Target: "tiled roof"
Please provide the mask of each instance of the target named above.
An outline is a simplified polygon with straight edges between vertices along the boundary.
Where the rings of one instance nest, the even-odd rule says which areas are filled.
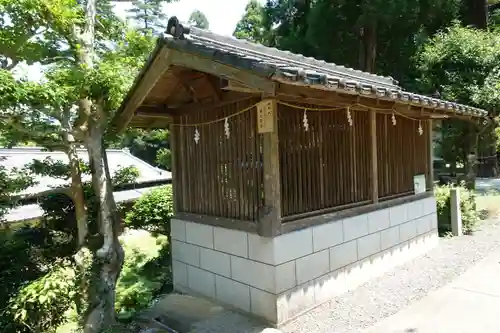
[[[14,207],[8,211],[4,218],[7,223],[24,222],[32,221],[39,219],[43,216],[44,212],[40,205],[36,203],[35,204],[31,204],[19,206]],[[114,192],[113,195],[116,203],[118,204],[132,202],[140,198],[144,194],[149,192],[154,189],[161,187],[162,186],[153,186],[144,188],[127,190]]]
[[[171,179],[171,173],[157,168],[132,155],[127,150],[113,149],[108,149],[107,154],[109,167],[111,175],[122,167],[134,166],[139,172],[139,176],[136,182],[138,184],[153,181]],[[56,161],[68,162],[67,156],[62,152],[55,151],[53,152],[45,151],[40,148],[34,147],[18,147],[10,149],[0,149],[0,165],[4,166],[8,169],[16,168],[21,169],[27,164],[31,163],[34,159],[43,160],[48,157]],[[27,189],[19,194],[26,195],[33,195],[50,189],[59,186],[69,185],[69,180],[65,180],[46,176],[36,176],[36,185]],[[88,155],[86,149],[77,149],[78,157],[84,161],[88,161]],[[84,181],[88,180],[89,176],[84,176]]]
[[[345,67],[297,54],[272,48],[231,37],[223,36],[207,31],[191,27],[189,33],[180,39],[168,34],[164,34],[163,39],[169,48],[176,49],[199,55],[244,70],[251,71],[259,75],[282,81],[288,81],[309,86],[323,86],[320,88],[340,92],[353,93],[369,97],[386,99],[412,105],[452,111],[458,114],[474,116],[487,116],[487,111],[472,107],[404,91],[393,78],[376,75]]]
[[[122,167],[134,166],[139,172],[139,176],[136,182],[138,185],[142,184],[143,188],[136,188],[127,190],[117,191],[113,193],[116,203],[124,203],[134,201],[141,196],[141,195],[159,186],[151,186],[151,182],[167,180],[171,180],[171,173],[157,168],[132,155],[127,150],[111,149],[107,149],[107,155],[111,175]],[[49,152],[36,147],[16,147],[18,148],[6,149],[0,148],[0,165],[4,166],[8,169],[16,168],[20,169],[31,162],[35,159],[42,160],[49,157],[57,161],[67,162],[67,156],[62,152]],[[5,220],[10,223],[27,221],[38,219],[43,216],[43,211],[39,205],[35,203],[15,207],[9,210],[5,216]],[[69,181],[57,178],[37,176],[36,178],[37,184],[18,194],[32,196],[55,187],[69,185]],[[78,149],[77,152],[79,157],[84,161],[88,161],[88,155],[86,149]],[[89,179],[84,177],[84,181]]]

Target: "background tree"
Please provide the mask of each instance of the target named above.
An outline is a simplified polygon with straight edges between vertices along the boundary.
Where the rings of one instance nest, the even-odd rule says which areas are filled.
[[[490,173],[497,174],[497,161],[495,157],[498,144],[496,133],[497,124],[493,119],[498,115],[494,112],[500,105],[500,99],[497,90],[500,86],[500,82],[498,74],[500,69],[500,38],[498,34],[482,30],[455,26],[444,32],[440,33],[431,39],[418,55],[418,67],[421,77],[419,81],[421,90],[428,93],[433,91],[437,88],[443,98],[491,110],[490,116],[492,120],[486,125],[482,123],[477,125],[461,121],[444,121],[442,128],[441,154],[444,159],[452,164],[459,162],[466,165],[470,163],[466,157],[472,152],[476,152],[477,135],[479,135],[479,156],[493,156]]]
[[[198,28],[208,30],[209,28],[209,22],[205,15],[205,14],[198,10],[194,10],[191,14],[189,18],[188,23]]]
[[[265,32],[264,21],[263,14],[264,16],[263,7],[258,0],[252,0],[245,6],[245,13],[237,24],[235,29],[233,35],[238,38],[260,43],[265,43]]]
[[[135,21],[139,26],[139,30],[144,33],[148,33],[161,32],[166,28],[168,16],[164,12],[162,7],[164,3],[168,3],[176,0],[133,0],[132,3],[132,8],[128,10],[128,17]]]
[[[152,165],[165,169],[170,170],[170,164],[165,164],[164,155],[166,154],[170,155],[169,132],[167,129],[146,130],[140,129],[129,129],[122,135],[111,142],[109,142],[110,147],[125,149],[123,148],[129,149],[131,154]],[[158,158],[159,155],[163,156]]]
[[[30,26],[27,31],[38,31],[41,43],[36,45],[43,49],[46,41],[52,41],[49,48],[56,53],[45,73],[46,80],[37,84],[14,79],[6,74],[9,69],[4,68],[0,80],[10,84],[3,90],[9,94],[1,97],[2,123],[10,131],[19,131],[51,148],[64,150],[70,158],[73,185],[81,180],[80,164],[75,151],[76,144],[84,144],[88,150],[94,191],[98,204],[98,234],[88,234],[87,223],[78,223],[80,250],[77,259],[81,267],[92,268],[92,272],[81,285],[82,289],[79,294],[84,298],[81,309],[82,325],[87,333],[100,332],[114,322],[115,316],[114,306],[115,288],[123,260],[123,252],[118,239],[119,222],[112,193],[111,177],[107,165],[103,142],[108,133],[108,123],[152,47],[152,39],[128,28],[113,14],[109,1],[89,0],[83,3],[75,0],[0,0],[0,6],[5,17],[21,15]],[[17,46],[14,33],[6,36],[15,39],[10,42]],[[17,55],[8,55],[8,59],[15,59]],[[22,47],[13,47],[12,50],[22,50]]]

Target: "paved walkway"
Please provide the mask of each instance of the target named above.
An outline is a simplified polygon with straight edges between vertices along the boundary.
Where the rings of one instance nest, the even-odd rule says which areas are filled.
[[[368,333],[480,333],[500,332],[500,251],[496,251],[448,285],[430,294],[401,311],[377,324],[364,332]]]
[[[498,178],[477,178],[476,180],[476,184],[475,184],[477,192],[485,193],[491,191],[500,191],[500,179]]]

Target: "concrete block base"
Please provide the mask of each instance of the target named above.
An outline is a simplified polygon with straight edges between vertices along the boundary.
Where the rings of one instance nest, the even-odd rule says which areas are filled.
[[[266,320],[278,326],[331,299],[357,287],[370,279],[380,275],[394,267],[424,253],[436,245],[438,241],[436,206],[435,199],[431,197],[377,211],[304,229],[272,238],[264,238],[254,234],[178,220],[172,220],[172,247],[174,287],[178,291],[203,296]]]

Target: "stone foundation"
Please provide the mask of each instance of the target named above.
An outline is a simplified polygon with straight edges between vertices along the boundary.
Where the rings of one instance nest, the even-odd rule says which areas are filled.
[[[431,197],[356,216],[285,234],[272,239],[241,231],[233,230],[174,219],[171,226],[174,288],[179,291],[204,296],[234,307],[279,325],[334,297],[353,289],[370,279],[385,272],[393,267],[425,252],[437,244],[437,220],[435,199]]]

